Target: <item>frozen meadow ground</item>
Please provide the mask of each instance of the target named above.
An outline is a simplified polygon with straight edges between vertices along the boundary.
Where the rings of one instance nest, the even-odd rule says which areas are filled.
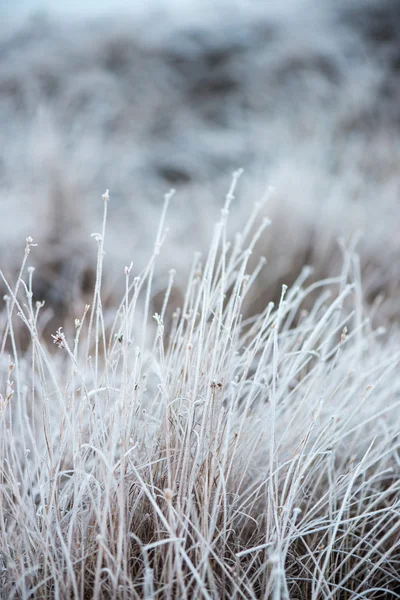
[[[194,1],[152,16],[141,11],[103,16],[53,13],[11,18],[1,34],[0,71],[0,263],[3,300],[0,316],[0,598],[176,598],[367,599],[399,597],[399,357],[399,169],[398,131],[399,13],[395,2],[304,2],[261,5],[249,1],[198,10]],[[227,196],[231,171],[244,166],[243,176],[236,172]],[[97,190],[111,188],[101,201]]]

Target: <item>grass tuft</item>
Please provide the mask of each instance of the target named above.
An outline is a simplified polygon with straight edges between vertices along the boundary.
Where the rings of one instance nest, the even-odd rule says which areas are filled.
[[[0,378],[0,598],[122,599],[139,598],[325,599],[400,598],[400,533],[399,524],[400,426],[399,333],[374,330],[364,312],[357,256],[347,252],[341,273],[308,286],[309,268],[301,272],[292,288],[283,287],[279,303],[265,305],[259,315],[242,317],[258,278],[269,276],[263,261],[251,271],[250,256],[269,221],[260,219],[261,203],[256,206],[242,232],[230,243],[226,229],[239,171],[228,193],[205,258],[195,255],[181,306],[173,305],[174,274],[171,270],[160,312],[151,315],[155,266],[165,238],[165,221],[172,192],[166,196],[152,256],[146,268],[134,278],[132,264],[124,269],[125,293],[114,313],[102,308],[102,279],[109,195],[105,193],[102,232],[93,234],[99,251],[92,301],[81,314],[44,337],[48,315],[40,302],[33,304],[34,270],[24,275],[33,240],[28,238],[22,270],[14,287],[3,278],[8,291],[2,318]],[[29,335],[29,345],[19,346],[21,323]],[[316,288],[320,291],[310,310],[304,309]]]

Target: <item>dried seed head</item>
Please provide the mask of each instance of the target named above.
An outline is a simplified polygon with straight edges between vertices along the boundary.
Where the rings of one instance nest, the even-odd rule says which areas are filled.
[[[26,242],[25,253],[27,256],[30,252],[31,247],[36,246],[38,245],[34,243],[33,244],[33,239],[30,235],[26,238]]]
[[[60,348],[65,348],[65,337],[63,332],[62,331],[62,327],[61,327],[56,331],[56,335],[52,335],[51,337],[53,338],[53,343],[57,345]]]
[[[130,267],[126,266],[125,267],[124,271],[126,276],[128,276],[131,272],[133,266],[133,262],[131,262],[129,266]]]
[[[165,500],[169,503],[171,503],[173,496],[173,491],[169,488],[165,488],[163,491],[163,493]]]

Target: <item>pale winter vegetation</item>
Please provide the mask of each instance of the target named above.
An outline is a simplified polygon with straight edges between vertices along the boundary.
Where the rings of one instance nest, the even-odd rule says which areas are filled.
[[[398,0],[150,0],[128,3],[115,0],[107,16],[90,3],[3,2],[0,51],[0,599],[181,599],[366,600],[400,598],[400,455],[399,222],[400,26]],[[25,6],[48,6],[30,17],[22,15]],[[244,166],[245,176],[236,172],[224,206],[230,172]],[[111,189],[101,203],[97,190]]]
[[[398,333],[373,329],[365,313],[358,255],[343,249],[343,267],[337,275],[308,286],[309,269],[304,269],[290,288],[283,286],[278,304],[267,303],[260,314],[244,319],[244,308],[265,265],[263,261],[249,271],[250,255],[274,226],[260,216],[271,192],[256,204],[241,232],[229,240],[227,224],[237,178],[235,174],[206,256],[195,255],[181,306],[172,305],[175,272],[171,271],[159,314],[149,314],[157,257],[165,251],[167,208],[173,194],[167,194],[150,261],[143,271],[135,275],[133,266],[125,267],[125,293],[114,310],[103,310],[101,285],[104,253],[107,249],[106,214],[112,203],[105,193],[103,228],[93,236],[99,248],[93,298],[73,323],[43,336],[46,308],[32,300],[35,275],[28,262],[37,249],[28,237],[23,265],[16,285],[7,284],[6,309],[2,317],[0,421],[0,553],[1,598],[179,598],[364,599],[400,597],[399,474],[400,381],[396,373],[400,357]],[[18,345],[21,328],[30,334],[23,353]],[[303,309],[309,295],[319,290],[310,310]]]
[[[400,219],[398,195],[399,151],[400,29],[398,0],[234,0],[150,0],[128,3],[149,8],[121,15],[122,0],[111,3],[116,7],[107,18],[95,18],[94,7],[107,1],[84,3],[92,17],[84,19],[40,13],[27,20],[4,21],[0,34],[0,248],[3,269],[15,277],[19,266],[19,242],[34,232],[38,247],[33,257],[36,271],[36,293],[58,312],[70,310],[83,290],[89,290],[95,256],[87,242],[95,221],[100,218],[96,190],[111,188],[114,206],[108,225],[109,242],[104,273],[106,290],[117,290],[113,273],[119,269],[121,257],[132,256],[142,269],[151,250],[154,222],[158,219],[160,198],[168,187],[177,187],[168,252],[158,258],[161,271],[176,267],[182,286],[189,271],[187,255],[197,250],[206,251],[209,240],[210,222],[214,222],[229,173],[242,166],[245,170],[231,224],[239,230],[252,199],[260,196],[266,185],[274,185],[278,192],[267,213],[275,225],[258,250],[269,259],[268,284],[260,277],[257,293],[266,301],[279,299],[282,282],[291,285],[305,263],[314,265],[313,282],[339,271],[342,256],[337,249],[337,237],[349,239],[360,234],[358,245],[366,300],[372,304],[380,294],[387,298],[379,312],[381,321],[398,317],[399,265],[398,223]],[[57,7],[71,3],[46,2]]]

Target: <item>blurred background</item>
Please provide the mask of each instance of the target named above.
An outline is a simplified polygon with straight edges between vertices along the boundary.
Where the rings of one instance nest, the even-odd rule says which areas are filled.
[[[110,189],[109,219],[106,242],[105,294],[109,301],[124,282],[123,267],[133,261],[133,272],[138,273],[150,257],[165,192],[176,189],[168,216],[169,233],[159,260],[155,294],[163,292],[171,266],[177,269],[176,302],[196,249],[205,252],[234,170],[244,167],[231,217],[231,233],[240,229],[254,202],[261,198],[269,184],[277,190],[264,211],[273,221],[257,250],[268,259],[254,296],[253,310],[278,297],[281,283],[292,284],[304,264],[314,265],[314,279],[338,274],[343,260],[342,244],[358,247],[367,304],[382,302],[379,319],[398,321],[400,282],[400,3],[396,0],[204,0],[90,1],[0,0],[0,267],[14,283],[23,255],[26,236],[31,235],[39,246],[32,250],[31,263],[36,266],[34,292],[57,315],[78,316],[92,286],[97,246],[90,234],[101,229],[104,189]]]

